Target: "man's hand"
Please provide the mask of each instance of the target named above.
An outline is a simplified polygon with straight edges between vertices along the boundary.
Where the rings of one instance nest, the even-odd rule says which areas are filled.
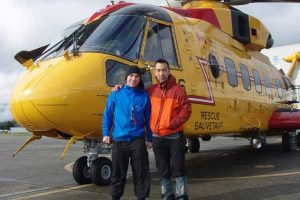
[[[152,147],[152,142],[148,142],[147,140],[146,145],[148,149],[151,149]]]
[[[125,85],[119,84],[117,85],[115,85],[112,89],[112,91],[116,92],[124,86]]]
[[[103,142],[107,144],[110,144],[110,137],[108,136],[104,136],[103,138]]]

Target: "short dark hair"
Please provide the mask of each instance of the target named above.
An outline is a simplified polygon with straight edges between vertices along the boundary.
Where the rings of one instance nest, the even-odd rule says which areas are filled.
[[[165,63],[168,67],[169,68],[170,68],[169,65],[168,61],[161,58],[157,60],[156,59],[155,65],[158,63]]]

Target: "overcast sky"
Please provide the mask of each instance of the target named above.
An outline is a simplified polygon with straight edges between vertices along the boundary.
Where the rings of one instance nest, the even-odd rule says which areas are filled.
[[[0,0],[0,26],[1,24],[0,38],[0,121],[11,119],[9,108],[9,102],[11,90],[24,68],[13,59],[14,55],[22,50],[31,50],[51,42],[64,28],[73,23],[88,17],[111,2],[107,0],[16,0]],[[279,46],[291,44],[300,43],[300,24],[299,20],[300,4],[290,3],[273,3],[265,4],[258,3],[244,6],[238,6],[237,8],[260,19],[270,31],[275,41],[275,46]],[[165,4],[165,0],[151,0],[151,4],[160,5]],[[147,3],[150,0],[130,0],[129,2]]]

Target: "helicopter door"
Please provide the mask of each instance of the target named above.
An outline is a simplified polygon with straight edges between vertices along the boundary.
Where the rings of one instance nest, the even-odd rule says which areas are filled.
[[[177,50],[175,46],[173,38],[171,25],[168,24],[157,20],[151,19],[148,23],[148,30],[146,38],[146,43],[144,48],[142,60],[146,63],[150,64],[161,58],[166,59],[169,63],[171,68],[179,69],[179,64],[177,54],[178,56]]]

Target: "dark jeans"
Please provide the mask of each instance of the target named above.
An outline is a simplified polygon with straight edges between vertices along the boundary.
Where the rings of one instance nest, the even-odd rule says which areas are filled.
[[[159,171],[161,178],[164,178],[179,177],[185,176],[185,138],[183,134],[181,134],[179,138],[175,139],[169,139],[162,137],[153,137],[153,150],[155,155],[156,165]]]
[[[149,166],[148,153],[145,142],[145,138],[138,138],[128,142],[116,142],[113,144],[112,153],[112,200],[118,200],[123,195],[126,179],[127,172],[128,168],[129,160],[130,158],[130,162],[132,169],[135,194],[138,199],[143,199],[149,196],[150,188],[150,182],[151,180]]]

